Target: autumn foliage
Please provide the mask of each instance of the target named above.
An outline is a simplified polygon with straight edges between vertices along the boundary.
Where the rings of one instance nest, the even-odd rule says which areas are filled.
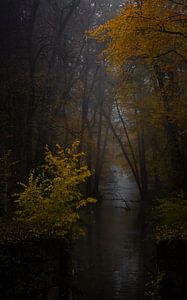
[[[136,1],[132,1],[132,3],[127,5],[120,15],[97,28],[89,33],[91,37],[97,38],[100,41],[107,41],[107,47],[103,52],[112,67],[123,69],[125,63],[127,63],[131,60],[135,60],[139,58],[143,59],[151,64],[157,62],[162,57],[167,57],[168,62],[173,56],[177,62],[186,61],[187,46],[186,43],[187,34],[185,8],[185,1],[180,1],[180,4],[175,3],[175,1],[161,0],[153,0],[155,1],[143,0],[141,5],[137,5]]]
[[[55,154],[50,151],[49,148],[46,149],[45,164],[37,170],[31,172],[29,176],[27,184],[21,184],[23,189],[24,190],[16,195],[17,201],[16,199],[17,207],[16,214],[13,219],[13,224],[10,223],[4,233],[1,232],[2,240],[5,235],[5,240],[10,237],[11,240],[18,239],[22,239],[34,237],[63,237],[66,235],[76,238],[83,233],[83,229],[79,226],[80,214],[82,208],[91,203],[95,203],[95,199],[84,197],[80,190],[80,186],[91,174],[86,165],[79,166],[79,160],[84,154],[78,152],[77,147],[78,149],[79,142],[74,142],[72,146],[64,150],[60,145],[56,145],[56,150]],[[10,234],[11,230],[15,231]]]
[[[119,118],[123,123],[120,128],[119,122],[114,122],[113,131],[118,138],[131,164],[131,169],[143,195],[149,190],[155,195],[170,192],[180,195],[181,190],[186,192],[187,168],[187,126],[187,98],[186,80],[187,46],[187,32],[186,1],[160,0],[127,1],[119,15],[100,26],[89,31],[88,35],[103,44],[103,49],[99,57],[105,60],[106,66],[118,82],[116,89],[116,101]],[[183,210],[184,203],[180,202],[173,204],[169,196],[164,198],[160,205],[163,215],[163,219],[170,218],[174,221],[174,215],[175,207],[178,211]],[[166,239],[170,236],[169,231],[173,232],[170,224],[165,224],[168,230],[163,230]],[[182,229],[175,236],[184,236]],[[179,229],[183,227],[185,217],[181,218],[182,227],[178,226]],[[176,201],[180,198],[176,195]]]
[[[186,84],[187,41],[186,12],[186,6],[185,1],[156,0],[152,1],[145,0],[143,1],[131,1],[126,4],[124,8],[118,16],[88,33],[90,37],[96,39],[100,42],[104,42],[104,48],[100,56],[105,59],[108,69],[118,78],[117,97],[120,104],[120,109],[123,111],[124,119],[128,120],[129,128],[133,138],[139,134],[145,140],[145,159],[147,162],[147,168],[152,182],[152,176],[157,177],[163,182],[167,181],[166,176],[170,176],[169,180],[171,184],[178,188],[184,188],[186,179],[186,136],[187,130],[186,123],[187,119]],[[136,152],[137,157],[140,149]],[[133,142],[137,145],[137,140]]]

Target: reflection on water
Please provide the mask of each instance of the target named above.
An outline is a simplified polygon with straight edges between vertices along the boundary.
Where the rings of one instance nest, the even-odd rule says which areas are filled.
[[[139,209],[139,205],[138,192],[134,183],[130,181],[124,173],[117,166],[113,166],[107,173],[100,188],[103,196],[103,201],[97,207],[95,215],[95,221],[90,227],[87,235],[84,240],[80,241],[75,250],[75,260],[77,284],[81,292],[73,294],[73,300],[100,300],[98,299],[107,300],[117,299],[122,300],[137,300],[142,299],[142,274],[143,270],[142,261],[141,248],[140,227],[138,215]]]

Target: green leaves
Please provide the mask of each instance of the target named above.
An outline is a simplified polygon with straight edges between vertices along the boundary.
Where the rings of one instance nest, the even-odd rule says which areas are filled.
[[[159,221],[156,227],[156,240],[158,241],[162,240],[181,239],[186,239],[187,237],[187,208],[186,197],[184,193],[178,193],[177,195],[173,195],[167,198],[163,198],[159,200],[159,204],[155,211],[156,214]]]

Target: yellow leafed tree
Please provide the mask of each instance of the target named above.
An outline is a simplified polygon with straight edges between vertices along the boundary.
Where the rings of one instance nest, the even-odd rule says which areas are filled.
[[[78,152],[78,148],[79,142],[75,142],[71,147],[64,150],[61,146],[56,145],[56,153],[52,153],[48,148],[46,149],[45,162],[44,166],[32,172],[29,177],[27,184],[22,184],[24,190],[15,196],[17,196],[17,210],[13,223],[9,222],[9,225],[3,224],[2,223],[3,233],[1,229],[1,240],[9,241],[23,239],[40,236],[55,237],[63,237],[68,234],[73,238],[79,237],[84,231],[78,223],[80,219],[81,209],[90,203],[95,203],[96,199],[84,197],[80,190],[80,187],[91,174],[86,165],[79,167],[79,160],[84,154]]]
[[[163,0],[144,0],[140,6],[134,1],[126,6],[120,15],[97,28],[89,32],[89,35],[101,41],[107,41],[107,47],[103,52],[113,68],[121,69],[129,60],[140,58],[152,63],[159,58],[163,56],[174,56],[177,61],[186,61],[187,45],[186,41],[187,37],[186,19],[186,8],[185,1],[180,1],[179,5],[176,1]]]
[[[186,85],[187,42],[186,11],[187,13],[186,1],[160,0],[145,0],[141,1],[129,1],[118,16],[97,28],[89,31],[88,35],[92,38],[104,43],[104,49],[100,56],[105,59],[108,69],[120,79],[118,97],[129,121],[138,121],[141,126],[138,125],[140,133],[146,137],[148,146],[146,150],[149,156],[150,141],[157,140],[163,140],[163,145],[162,149],[168,149],[164,156],[169,158],[173,172],[173,183],[176,184],[176,178],[179,178],[179,186],[183,186],[185,181],[186,171],[184,160],[184,154],[185,138],[187,131],[187,105],[186,96],[187,92]],[[152,132],[155,135],[150,134],[149,125],[154,126]],[[164,157],[162,153],[158,153],[158,157]]]

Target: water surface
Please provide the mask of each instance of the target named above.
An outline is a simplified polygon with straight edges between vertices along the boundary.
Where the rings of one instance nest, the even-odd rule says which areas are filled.
[[[115,299],[122,300],[138,300],[143,299],[142,294],[142,277],[143,272],[141,234],[141,225],[139,219],[139,197],[137,189],[134,183],[130,181],[126,175],[122,171],[120,167],[114,165],[105,173],[105,177],[100,188],[103,200],[97,206],[95,214],[93,218],[94,220],[90,226],[87,236],[79,242],[75,250],[74,256],[76,283],[80,291],[73,294],[73,300],[110,300]]]

